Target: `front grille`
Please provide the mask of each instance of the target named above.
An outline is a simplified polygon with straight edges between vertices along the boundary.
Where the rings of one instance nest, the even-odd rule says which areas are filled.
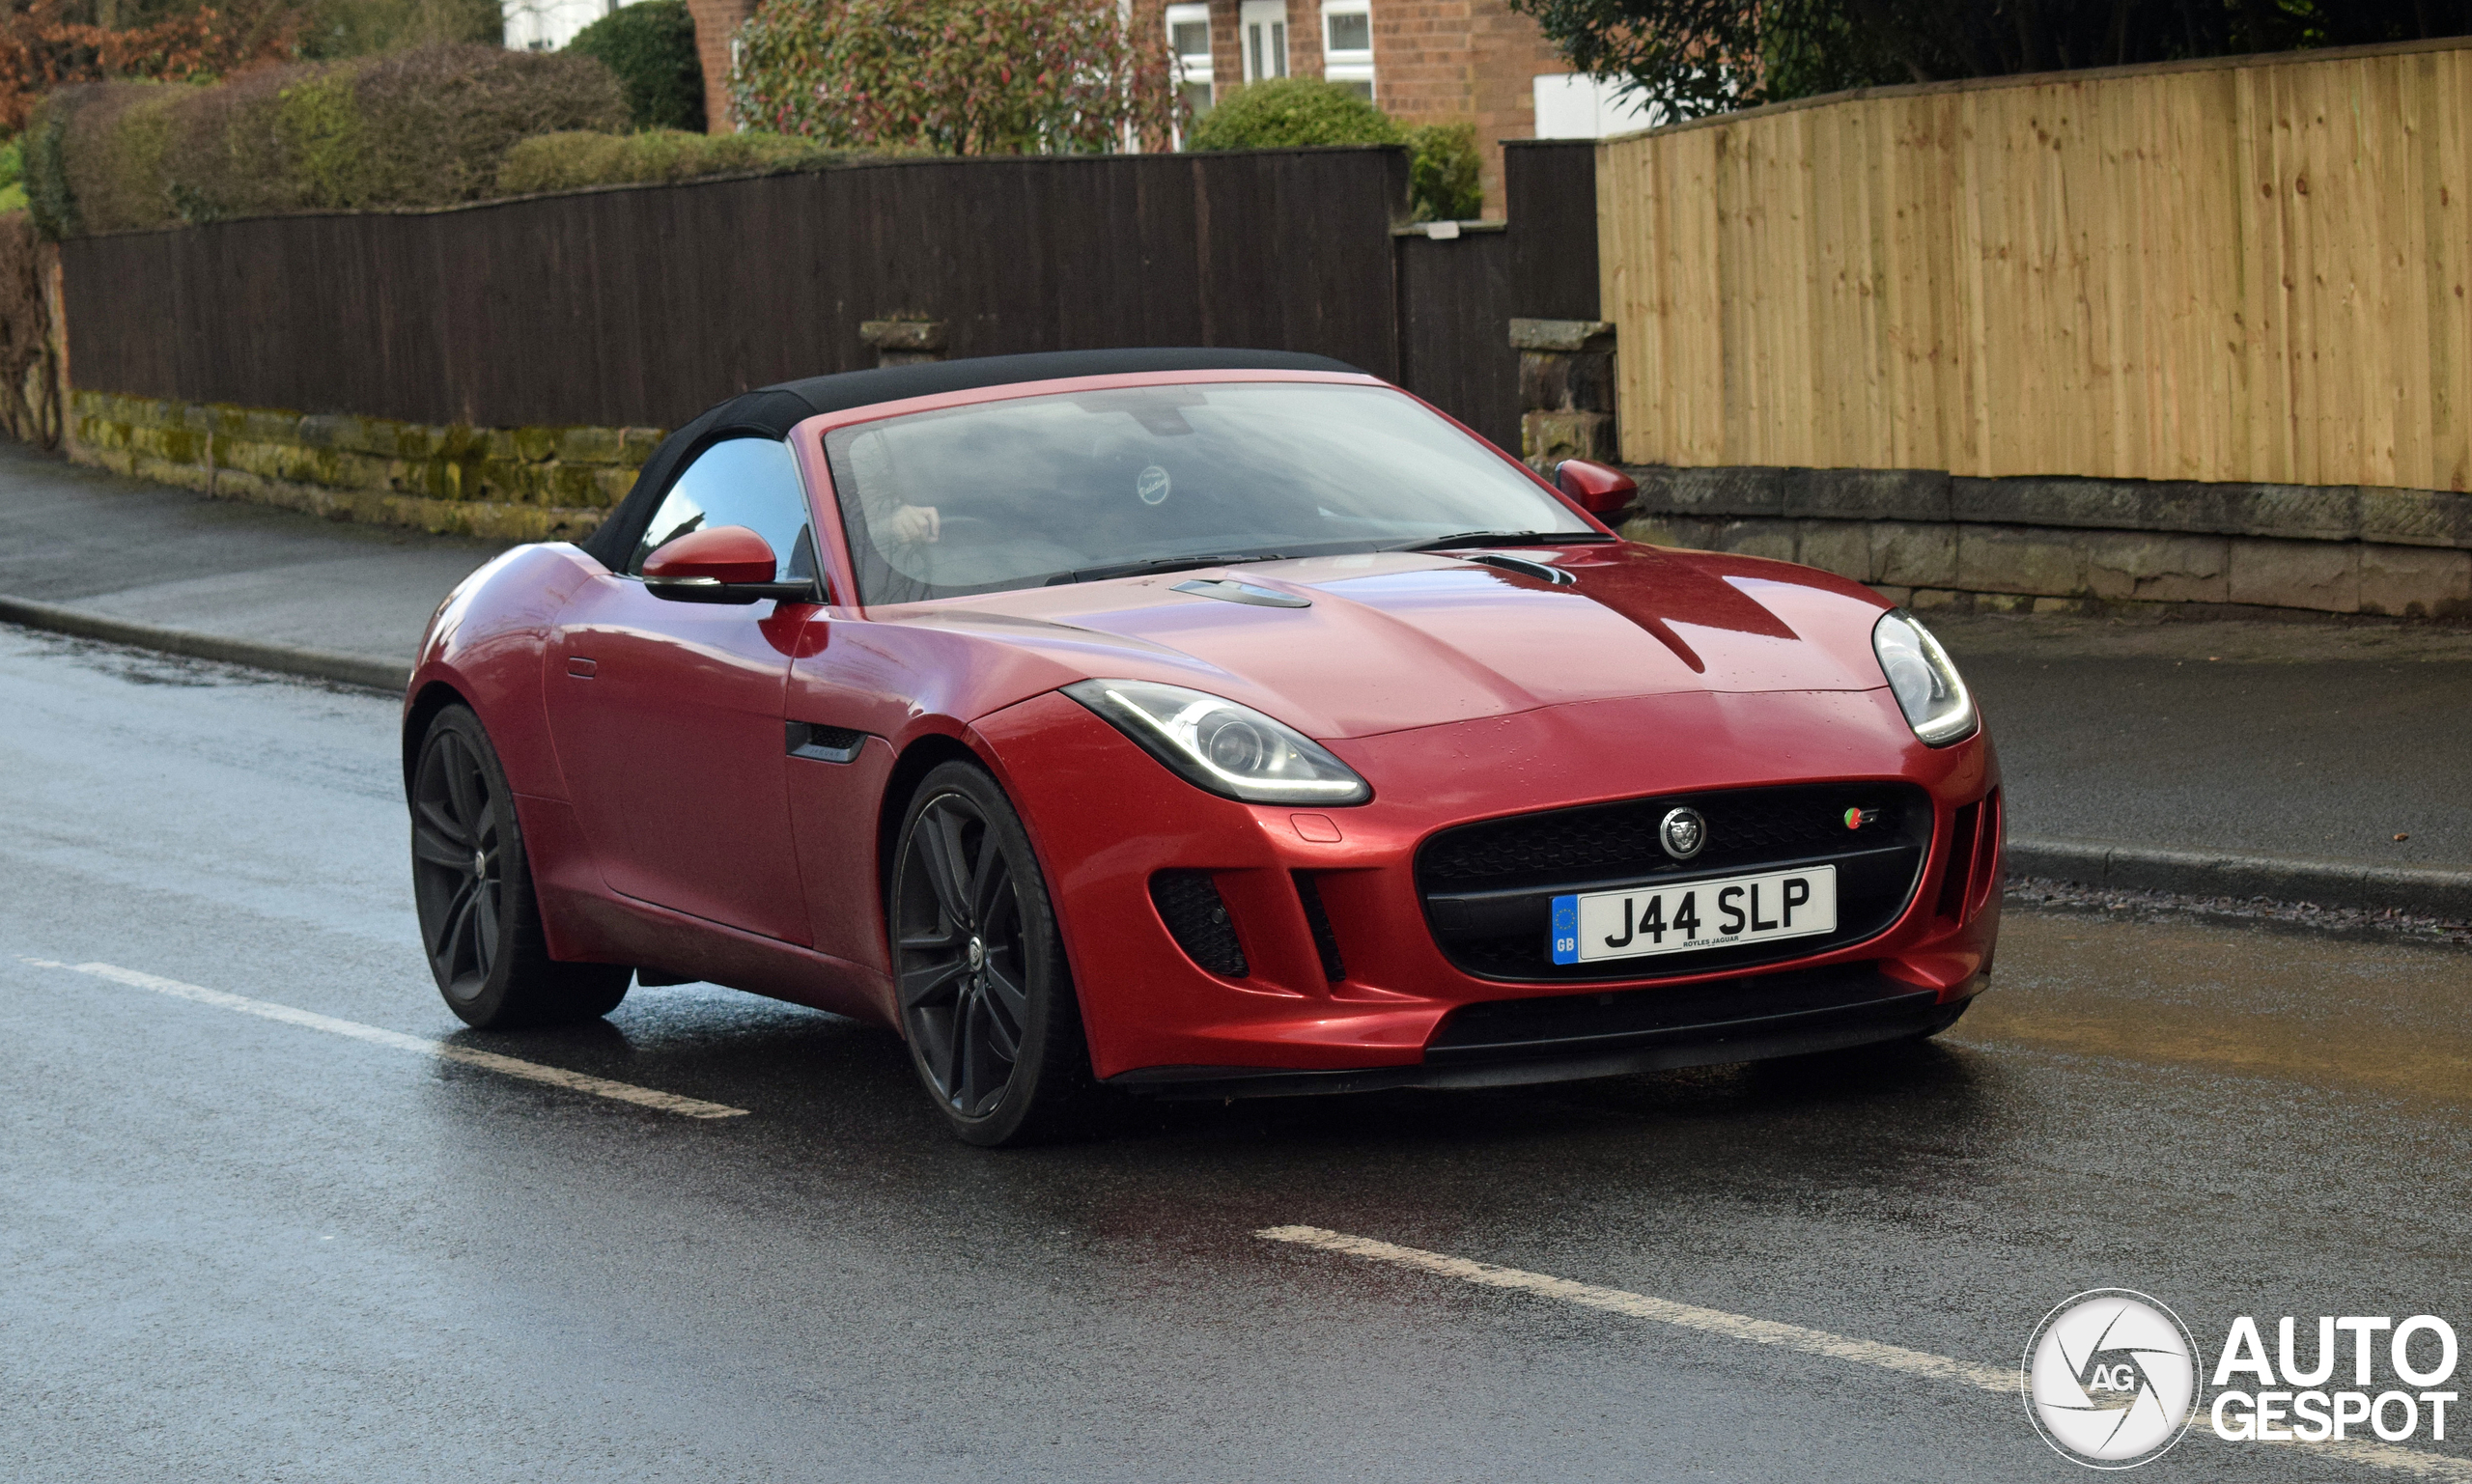
[[[1930,840],[1933,808],[1926,793],[1908,783],[1809,785],[1665,796],[1483,822],[1442,831],[1419,848],[1416,865],[1419,888],[1439,945],[1455,965],[1480,976],[1523,980],[1606,980],[1667,977],[1807,956],[1873,937],[1896,921],[1916,887]],[[1596,964],[1555,965],[1549,945],[1551,900],[1558,894],[1668,885],[1781,866],[1824,864],[1837,866],[1839,928],[1827,935]],[[1697,809],[1706,820],[1706,845],[1689,861],[1672,861],[1658,845],[1658,823],[1676,806]],[[1849,809],[1871,816],[1858,828],[1847,828]]]
[[[1157,873],[1150,882],[1150,892],[1159,914],[1179,945],[1201,967],[1223,978],[1246,978],[1250,966],[1226,907],[1209,872],[1179,870]]]

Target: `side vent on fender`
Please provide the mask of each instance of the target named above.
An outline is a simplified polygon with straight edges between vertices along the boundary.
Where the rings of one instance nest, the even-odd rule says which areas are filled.
[[[1249,965],[1226,906],[1209,872],[1177,870],[1157,873],[1150,882],[1150,894],[1161,918],[1185,953],[1208,972],[1226,978],[1247,977]]]
[[[1345,969],[1336,937],[1313,873],[1299,870],[1292,875],[1322,968],[1328,980],[1335,984],[1345,978]]]
[[[789,756],[838,764],[847,764],[856,761],[863,751],[868,733],[815,723],[791,721],[786,723],[787,752]]]

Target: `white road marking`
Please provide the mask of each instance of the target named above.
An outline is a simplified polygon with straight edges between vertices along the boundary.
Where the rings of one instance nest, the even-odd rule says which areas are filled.
[[[2020,1382],[2016,1368],[1976,1365],[1934,1355],[1531,1273],[1306,1226],[1280,1226],[1256,1231],[1256,1237],[1358,1256],[1494,1287],[1512,1290],[1739,1339],[1768,1344],[2000,1392],[2015,1392]]]
[[[691,1118],[714,1119],[745,1116],[748,1110],[606,1079],[492,1052],[394,1031],[97,962],[71,965],[56,961],[24,959],[32,966],[68,969],[206,1005],[305,1027]]]
[[[1885,1344],[1475,1261],[1303,1224],[1257,1229],[1256,1238],[1364,1258],[1486,1286],[1525,1293],[1735,1339],[1760,1343],[2010,1395],[2022,1395],[2021,1368],[1981,1365]],[[2321,1454],[2427,1479],[2472,1484],[2472,1461],[2365,1440],[2295,1443]],[[2212,1432],[2201,1416],[2191,1430],[2210,1438]]]

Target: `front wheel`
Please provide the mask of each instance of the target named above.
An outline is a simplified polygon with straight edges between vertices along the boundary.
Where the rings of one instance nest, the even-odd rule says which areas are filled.
[[[991,1146],[1033,1141],[1064,1132],[1083,1113],[1092,1091],[1087,1052],[1053,907],[1022,822],[994,778],[974,765],[943,763],[926,776],[906,812],[893,861],[886,907],[904,1029],[919,1078],[950,1128],[966,1141]]]
[[[437,986],[452,1012],[475,1028],[507,1028],[593,1019],[614,1009],[627,993],[631,971],[626,966],[555,962],[548,951],[513,793],[478,716],[461,705],[444,708],[430,722],[416,758],[410,798],[415,902],[425,950]]]

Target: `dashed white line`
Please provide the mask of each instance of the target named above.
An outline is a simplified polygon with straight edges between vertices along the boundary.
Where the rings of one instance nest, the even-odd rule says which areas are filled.
[[[1373,1260],[1489,1287],[1514,1291],[1701,1331],[2010,1395],[2022,1392],[2019,1368],[1981,1365],[1923,1352],[1472,1260],[1306,1225],[1286,1225],[1256,1230],[1257,1238]],[[2350,1440],[2289,1443],[2319,1454],[2449,1484],[2472,1484],[2472,1462],[2380,1442]],[[2201,1418],[2195,1430],[2211,1438]]]
[[[747,1115],[748,1110],[632,1085],[488,1051],[403,1033],[98,962],[71,965],[56,961],[24,959],[29,966],[70,970],[218,1008],[313,1029],[690,1118],[717,1119]]]
[[[2019,1384],[2017,1369],[1978,1365],[1925,1353],[1475,1261],[1308,1226],[1280,1226],[1256,1231],[1257,1237],[1362,1257],[1488,1286],[1523,1292],[1733,1338],[1767,1344],[2006,1393],[2015,1393]]]

